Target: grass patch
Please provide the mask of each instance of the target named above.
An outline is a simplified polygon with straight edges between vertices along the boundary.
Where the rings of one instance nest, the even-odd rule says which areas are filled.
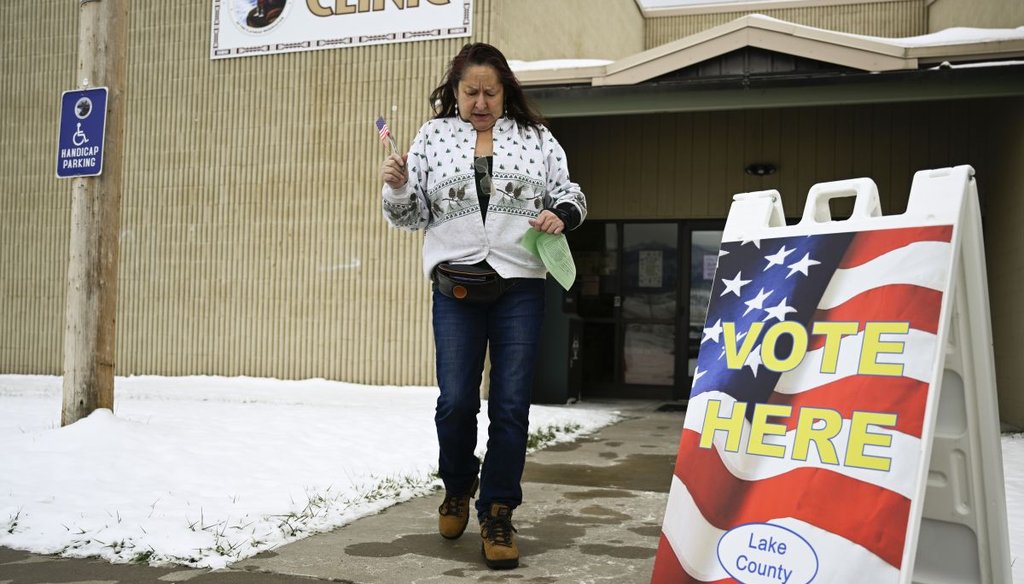
[[[569,424],[545,427],[533,432],[528,435],[527,450],[531,451],[543,448],[552,442],[560,435],[572,435],[576,433],[581,429],[581,425],[576,423],[567,423]]]

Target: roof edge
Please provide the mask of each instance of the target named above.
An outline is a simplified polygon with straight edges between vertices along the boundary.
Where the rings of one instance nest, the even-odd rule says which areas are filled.
[[[607,73],[607,66],[586,66],[582,67],[570,67],[516,71],[515,75],[518,81],[524,86],[547,85],[563,85],[582,84],[591,85],[594,78],[604,77]]]
[[[637,83],[683,67],[689,66],[746,46],[806,57],[811,54],[819,60],[866,71],[901,70],[917,67],[917,61],[906,53],[908,49],[876,39],[846,34],[802,25],[758,14],[749,14],[715,27],[624,58],[608,65],[606,75],[593,78],[593,85],[630,84]]]
[[[738,0],[734,2],[720,3],[712,3],[686,6],[646,8],[637,0],[637,5],[645,19],[681,16],[727,13],[732,12],[754,12],[762,10],[836,6],[857,4],[891,3],[898,0],[750,0]]]
[[[758,14],[749,14],[720,25],[623,58],[603,66],[524,71],[520,78],[524,85],[574,84],[607,85],[634,85],[679,69],[712,59],[741,48],[750,47],[811,59],[869,72],[877,72],[916,69],[922,64],[971,60],[1024,57],[1024,38],[968,40],[964,42],[937,41],[933,44],[909,44],[900,39],[864,36],[811,27]]]

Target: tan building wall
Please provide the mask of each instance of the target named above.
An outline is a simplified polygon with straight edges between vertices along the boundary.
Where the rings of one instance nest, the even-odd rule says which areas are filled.
[[[56,145],[61,91],[73,87],[77,45],[76,5],[58,2],[0,2],[0,34],[3,42],[1,98],[8,111],[0,137],[0,150],[8,154],[0,160],[0,372],[58,373],[62,362],[62,343],[71,187],[55,179]]]
[[[209,60],[210,2],[176,4],[173,20],[162,3],[132,2],[116,365],[116,373],[252,375],[286,378],[323,377],[370,383],[432,384],[428,286],[420,271],[420,236],[387,228],[379,207],[379,161],[385,156],[372,123],[378,113],[386,114],[400,142],[407,144],[429,113],[426,97],[466,38],[215,61]],[[0,27],[5,43],[3,97],[12,110],[0,146],[8,155],[0,162],[1,280],[0,371],[60,374],[68,246],[70,183],[53,178],[60,92],[73,86],[77,47],[77,4],[12,0],[0,4]],[[491,0],[475,1],[475,40],[488,40]]]
[[[592,10],[593,0],[560,3],[553,14],[542,1],[475,0],[474,37],[216,61],[209,60],[210,6],[206,1],[178,5],[172,21],[159,3],[132,3],[117,343],[116,373],[255,375],[287,378],[324,377],[371,383],[433,384],[433,362],[429,322],[429,288],[420,271],[420,236],[389,229],[380,214],[378,167],[383,154],[371,122],[384,113],[403,146],[430,114],[426,99],[457,50],[468,41],[494,42],[513,59],[563,58],[578,54],[613,59],[642,50],[642,18],[634,2],[603,0],[601,10]],[[0,301],[0,371],[51,374],[61,373],[71,184],[53,178],[59,92],[72,87],[77,49],[77,6],[14,0],[0,4],[1,29],[7,44],[4,96],[13,107],[10,130],[0,138],[4,151],[20,153],[0,161],[0,216],[3,220]],[[505,32],[505,38],[490,38],[493,25]]]
[[[615,60],[644,50],[644,23],[642,15],[634,0],[501,0],[494,2],[488,26],[493,32],[492,42],[501,49],[509,59],[526,60],[589,58]]]
[[[649,18],[646,25],[645,48],[651,48],[721,25],[748,14],[757,13],[803,25],[843,32],[885,37],[904,37],[925,34],[928,26],[926,0],[897,0],[889,2],[881,1],[857,3],[806,2],[804,6],[773,9],[764,9],[756,7],[741,11],[722,11],[715,9],[700,12],[693,10],[688,14]]]
[[[1019,0],[986,0],[982,1],[970,0],[936,0],[928,7],[928,29],[930,33],[952,27],[1013,28],[1024,25],[1024,3]]]

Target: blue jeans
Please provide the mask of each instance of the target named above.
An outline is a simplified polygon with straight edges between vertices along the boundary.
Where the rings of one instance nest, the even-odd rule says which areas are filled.
[[[433,323],[436,352],[436,367],[440,391],[435,416],[440,451],[439,474],[448,492],[459,494],[467,493],[480,472],[480,490],[476,505],[478,516],[485,515],[494,501],[515,508],[522,500],[521,480],[527,446],[529,409],[543,313],[545,279],[519,279],[498,300],[488,304],[471,304],[448,298],[435,289],[433,296]],[[486,348],[490,344],[491,365],[488,410],[489,423],[487,449],[482,466],[474,453],[477,440],[477,414],[480,409],[480,388]]]

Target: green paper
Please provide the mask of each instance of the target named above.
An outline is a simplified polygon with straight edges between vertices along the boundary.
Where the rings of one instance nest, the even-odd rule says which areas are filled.
[[[576,279],[576,269],[567,240],[564,234],[553,235],[530,228],[524,235],[522,239],[522,246],[534,255],[540,258],[550,273],[565,290],[569,289]]]

